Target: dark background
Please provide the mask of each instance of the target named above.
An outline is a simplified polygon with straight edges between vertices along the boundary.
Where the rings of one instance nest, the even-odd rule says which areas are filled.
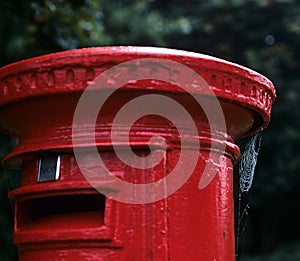
[[[38,1],[8,1],[0,0],[0,66],[23,59],[52,52],[90,46],[119,45],[135,45],[160,46],[188,50],[213,55],[251,68],[265,75],[273,81],[277,91],[277,99],[272,110],[272,121],[264,134],[253,186],[250,192],[243,196],[242,207],[248,206],[247,213],[240,227],[240,245],[238,253],[240,261],[300,260],[300,214],[298,190],[300,186],[300,133],[299,129],[300,59],[300,1],[286,0],[232,0],[190,1],[171,0],[167,1],[149,0],[88,0],[72,1],[60,0]],[[0,183],[0,260],[16,260],[16,250],[12,243],[12,226],[13,216],[10,203],[7,199],[7,193],[10,186],[8,178],[9,173],[1,168]],[[1,159],[11,148],[11,141],[2,134],[0,140],[0,155]]]

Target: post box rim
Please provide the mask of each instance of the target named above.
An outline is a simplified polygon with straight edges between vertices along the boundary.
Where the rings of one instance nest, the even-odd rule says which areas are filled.
[[[261,118],[260,124],[261,128],[265,128],[268,124],[270,120],[271,107],[276,97],[276,91],[271,81],[264,76],[246,67],[211,56],[193,52],[157,47],[133,46],[107,46],[103,47],[95,47],[70,50],[48,54],[13,63],[0,68],[0,107],[11,103],[29,98],[54,94],[65,93],[84,90],[88,84],[87,82],[68,87],[64,82],[54,83],[50,88],[32,88],[29,78],[31,74],[37,77],[44,73],[53,73],[53,71],[71,71],[75,68],[80,67],[86,70],[93,69],[102,66],[105,70],[110,67],[133,59],[150,58],[168,59],[182,64],[188,66],[199,74],[207,81],[217,97],[223,100],[238,104],[243,107],[247,107],[258,114]],[[225,83],[226,79],[233,79],[235,86],[228,88]],[[215,85],[209,82],[213,76],[217,77],[218,81]],[[251,89],[254,88],[254,96]],[[199,90],[200,95],[204,93]],[[169,91],[173,92],[175,90],[171,89]]]
[[[200,65],[203,61],[205,66],[213,68],[218,64],[219,70],[225,71],[229,70],[235,74],[240,73],[244,76],[252,77],[253,80],[262,83],[271,89],[275,99],[276,95],[276,92],[272,82],[265,76],[251,69],[233,62],[205,54],[188,51],[169,48],[159,47],[135,46],[105,46],[101,47],[93,47],[76,49],[56,52],[50,54],[46,54],[11,63],[0,68],[0,80],[11,74],[17,73],[23,70],[41,69],[40,65],[45,68],[49,66],[53,67],[54,63],[50,61],[55,59],[55,63],[61,65],[75,64],[79,61],[82,65],[82,57],[92,57],[102,55],[110,57],[112,56],[115,58],[109,60],[118,62],[117,57],[126,55],[134,58],[153,57],[171,59],[176,57],[180,59],[183,64],[188,63],[186,64]],[[206,63],[208,61],[210,65]]]

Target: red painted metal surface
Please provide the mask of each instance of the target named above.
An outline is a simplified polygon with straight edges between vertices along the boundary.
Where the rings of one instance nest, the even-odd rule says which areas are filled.
[[[235,260],[234,241],[233,164],[239,154],[239,150],[233,141],[267,126],[270,119],[271,106],[275,98],[275,93],[272,83],[262,76],[246,68],[208,56],[169,49],[141,47],[102,47],[68,51],[39,57],[19,62],[0,69],[0,126],[3,131],[18,138],[19,142],[12,153],[5,158],[4,165],[9,168],[22,168],[22,182],[21,187],[10,192],[9,197],[15,201],[15,223],[14,240],[18,247],[20,260],[171,260]],[[151,182],[167,175],[177,163],[180,146],[180,138],[174,128],[165,120],[149,117],[140,121],[131,129],[131,146],[138,155],[147,155],[149,138],[158,132],[168,140],[168,149],[159,165],[149,170],[139,170],[124,166],[113,151],[109,131],[116,112],[129,100],[140,95],[152,93],[163,94],[185,105],[195,121],[198,128],[201,145],[198,162],[194,173],[182,187],[171,196],[153,203],[141,204],[127,204],[116,201],[102,195],[87,182],[77,165],[72,148],[72,122],[75,109],[82,91],[101,73],[114,65],[137,58],[164,58],[189,66],[203,77],[219,99],[226,120],[227,132],[218,134],[226,140],[226,151],[224,155],[216,149],[214,153],[220,153],[222,164],[213,180],[205,189],[199,190],[198,185],[204,167],[207,163],[211,140],[210,129],[203,113],[188,94],[168,83],[144,81],[129,83],[115,93],[104,107],[102,121],[98,121],[96,127],[96,141],[99,153],[111,171],[129,182]],[[60,176],[58,180],[38,183],[38,159],[50,155],[61,155]],[[83,139],[88,133],[83,123],[81,147],[91,146]],[[87,154],[86,159],[87,164],[96,160]],[[205,95],[204,91],[200,88],[197,95]],[[109,182],[103,186],[109,188]]]

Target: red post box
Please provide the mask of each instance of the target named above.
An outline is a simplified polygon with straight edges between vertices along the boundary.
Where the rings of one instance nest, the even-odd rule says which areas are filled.
[[[102,47],[69,51],[47,55],[15,63],[0,69],[0,126],[3,131],[18,138],[18,143],[11,154],[5,158],[4,165],[8,168],[22,168],[22,185],[8,194],[15,204],[14,242],[19,248],[19,260],[235,260],[234,241],[233,164],[240,152],[234,140],[254,133],[267,126],[275,93],[272,83],[256,72],[229,62],[204,55],[168,49],[141,47]],[[134,104],[128,105],[134,99]]]

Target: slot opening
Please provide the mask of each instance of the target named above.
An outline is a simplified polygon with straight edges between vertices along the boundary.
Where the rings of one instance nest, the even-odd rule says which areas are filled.
[[[74,195],[62,195],[37,198],[21,201],[17,203],[17,229],[25,230],[34,228],[35,229],[69,229],[92,228],[96,228],[104,225],[105,196],[101,194],[76,194]]]

